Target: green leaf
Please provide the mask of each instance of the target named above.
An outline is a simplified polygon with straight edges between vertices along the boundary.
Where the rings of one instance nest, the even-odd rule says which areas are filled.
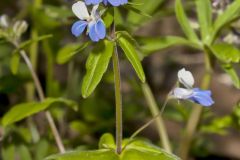
[[[117,41],[120,47],[121,47],[130,63],[131,63],[137,74],[139,78],[142,82],[145,82],[145,76],[141,63],[140,59],[133,45],[129,42],[128,38],[127,38],[122,34],[117,34]]]
[[[114,136],[113,138],[112,134],[108,133],[106,133],[100,138],[99,145],[99,149],[108,149],[112,148],[112,149],[116,148],[116,146],[114,140]]]
[[[48,157],[48,155],[50,148],[50,143],[52,143],[42,138],[41,139],[36,145],[36,151],[37,151],[34,156],[34,160],[43,160],[47,155]]]
[[[213,134],[219,134],[223,135],[227,134],[229,126],[230,128],[233,122],[231,116],[227,115],[229,116],[220,117],[218,118],[214,118],[210,123],[210,124],[203,125],[200,127],[200,131],[204,133]]]
[[[216,21],[214,23],[213,30],[210,42],[211,44],[213,40],[214,41],[216,34],[226,25],[238,17],[240,12],[240,0],[236,0],[230,4],[225,11],[221,15],[217,17]]]
[[[59,64],[63,64],[67,62],[74,56],[78,53],[84,50],[90,43],[91,42],[85,42],[87,43],[79,44],[69,44],[59,50],[57,56],[57,61]]]
[[[152,17],[148,14],[136,8],[131,5],[124,5],[125,8],[140,15],[143,16],[148,17],[146,18],[150,18]]]
[[[223,69],[231,78],[235,87],[239,89],[240,89],[240,79],[236,71],[231,64],[223,64],[221,65]]]
[[[29,147],[28,149],[25,145],[21,145],[18,147],[19,155],[20,159],[27,160],[32,160],[31,155],[29,149]]]
[[[113,53],[114,45],[114,43],[106,40],[99,42],[90,54],[87,60],[86,65],[86,74],[83,79],[82,88],[82,96],[85,98],[89,96],[94,90],[101,80],[103,76],[103,75],[106,71],[111,57]]]
[[[180,160],[179,158],[174,155],[168,153],[162,149],[155,146],[147,142],[141,141],[134,141],[125,147],[123,151],[120,155],[117,155],[113,149],[103,149],[92,151],[74,151],[63,154],[54,155],[47,158],[45,160],[96,160],[147,160]]]
[[[211,1],[209,0],[197,0],[195,1],[196,3],[198,19],[201,31],[201,36],[203,40],[208,39],[210,38],[210,34],[212,25],[212,12]]]
[[[17,74],[20,62],[20,58],[21,58],[19,54],[17,53],[16,53],[12,55],[10,64],[11,70],[11,71],[15,76]]]
[[[15,158],[15,152],[16,148],[13,144],[9,144],[9,145],[3,147],[2,150],[2,159],[5,160],[14,160]]]
[[[175,7],[176,16],[179,23],[183,31],[190,41],[191,40],[193,42],[198,43],[198,38],[196,34],[191,26],[184,10],[183,5],[181,0],[176,0]]]
[[[2,121],[3,126],[6,126],[12,124],[30,116],[37,113],[42,111],[46,109],[52,105],[56,103],[62,103],[67,104],[65,105],[75,108],[73,109],[77,109],[77,104],[76,106],[75,102],[61,98],[48,98],[41,102],[32,102],[19,104],[15,106],[12,107],[9,112],[6,113],[3,118]]]
[[[164,0],[150,0],[149,3],[144,3],[144,1],[142,0],[132,0],[134,1],[130,1],[134,4],[128,3],[133,6],[137,9],[143,13],[150,15],[154,15],[154,12],[163,4]],[[137,26],[137,23],[139,27],[139,25],[143,25],[146,20],[149,20],[149,17],[147,16],[141,16],[140,14],[133,12],[129,12],[127,18],[127,22],[131,22],[129,23],[134,24]]]
[[[114,8],[110,8],[106,10],[106,13],[105,11],[103,18],[102,16],[105,25],[107,29],[108,28],[109,28],[112,23],[114,19],[113,14],[112,15]]]
[[[127,146],[125,150],[123,152],[121,156],[122,157],[121,160],[158,160],[180,160],[179,158],[172,154],[167,153],[167,152],[162,149],[155,146],[147,142],[143,141],[134,141],[134,142]]]
[[[102,150],[88,151],[74,151],[63,154],[54,155],[46,158],[45,160],[119,160],[118,156],[117,155],[114,150],[106,149],[100,149]]]
[[[240,51],[233,45],[225,43],[218,43],[220,44],[216,44],[211,47],[211,49],[214,55],[221,61],[225,63],[236,63],[240,62]]]
[[[184,45],[192,47],[198,49],[201,47],[184,38],[175,36],[168,36],[166,37],[142,37],[138,39],[142,49],[147,55],[159,50],[165,49],[173,46]]]

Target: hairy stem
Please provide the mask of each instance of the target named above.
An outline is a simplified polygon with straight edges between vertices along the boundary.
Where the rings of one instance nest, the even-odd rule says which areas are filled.
[[[40,101],[43,101],[45,98],[45,96],[39,80],[33,68],[32,64],[30,60],[23,49],[22,51],[21,49],[20,54],[24,60],[26,64],[27,65],[32,77],[38,94]],[[56,126],[50,112],[46,110],[45,115],[50,126],[51,130],[53,134],[57,145],[60,152],[63,153],[65,152],[65,149],[59,134]]]
[[[122,150],[122,145],[123,131],[123,127],[122,108],[122,103],[121,84],[121,77],[119,61],[118,55],[118,51],[116,42],[113,43],[115,43],[114,50],[112,57],[113,68],[114,76],[115,95],[116,116],[116,152],[117,154],[121,154]],[[116,36],[115,35],[116,28],[115,27],[115,23],[114,20],[111,26],[110,37],[113,40],[115,40]],[[115,14],[114,11],[115,10],[112,10],[113,18]]]
[[[197,129],[197,127],[200,121],[202,112],[203,111],[203,107],[199,105],[194,105],[193,108],[192,112],[187,123],[185,132],[182,139],[180,143],[180,156],[183,160],[187,160],[188,158],[189,152],[194,135]],[[209,54],[205,49],[205,74],[202,81],[201,87],[202,89],[206,89],[210,87],[209,86],[211,81],[211,63]]]
[[[143,83],[145,84],[142,84],[142,89],[146,100],[153,116],[154,118],[157,114],[158,116],[157,117],[155,120],[156,120],[156,124],[160,139],[163,147],[167,152],[171,153],[172,151],[169,139],[165,125],[161,115],[158,115],[159,113],[163,114],[162,113],[166,105],[165,104],[161,111],[159,111],[156,101],[152,92],[148,84],[147,83]]]
[[[116,151],[119,155],[122,151],[122,134],[123,130],[122,123],[122,102],[121,87],[121,83],[120,70],[118,54],[117,47],[115,44],[115,50],[112,57],[113,65],[115,83],[115,94],[116,112],[116,147],[117,145]]]

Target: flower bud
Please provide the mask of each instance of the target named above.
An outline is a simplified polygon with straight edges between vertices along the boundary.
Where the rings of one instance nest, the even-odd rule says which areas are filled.
[[[7,28],[9,25],[9,17],[7,15],[4,15],[0,16],[0,27],[5,28]]]
[[[19,37],[25,32],[26,32],[26,31],[28,27],[28,25],[26,21],[16,21],[13,26],[13,30],[15,34]]]

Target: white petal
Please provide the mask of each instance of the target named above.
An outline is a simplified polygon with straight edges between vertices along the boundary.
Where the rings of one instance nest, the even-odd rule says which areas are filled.
[[[77,2],[72,5],[72,10],[75,15],[80,19],[82,20],[90,18],[89,17],[89,13],[86,6],[84,2],[80,1]]]
[[[184,67],[183,69],[179,70],[178,73],[178,78],[179,82],[183,84],[184,86],[188,88],[192,88],[192,87],[194,84],[194,79],[192,73],[190,71],[186,71]]]
[[[99,6],[100,5],[94,5],[91,12],[91,17],[95,19],[97,18],[97,10]]]
[[[173,95],[171,95],[175,98],[180,99],[187,99],[193,94],[193,90],[189,89],[181,88],[175,88],[173,91]]]

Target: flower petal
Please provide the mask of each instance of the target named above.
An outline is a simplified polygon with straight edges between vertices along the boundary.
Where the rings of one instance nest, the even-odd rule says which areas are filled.
[[[98,4],[96,5],[94,5],[91,12],[91,17],[94,17],[92,18],[97,19],[99,16],[97,10],[99,6]]]
[[[77,37],[80,36],[85,29],[88,23],[85,21],[79,21],[75,22],[72,26],[71,31],[73,35]]]
[[[104,5],[107,5],[108,1],[109,0],[103,0]]]
[[[79,19],[84,20],[88,18],[90,16],[86,6],[84,2],[80,1],[77,2],[72,5],[72,10],[73,12]]]
[[[179,82],[183,84],[186,88],[192,88],[192,87],[194,84],[194,79],[192,73],[190,71],[186,71],[184,67],[183,69],[179,70],[178,73],[178,78]]]
[[[193,90],[191,90],[183,88],[175,88],[173,91],[172,95],[174,98],[181,99],[187,99],[192,96],[193,92]]]
[[[108,1],[111,5],[116,6],[122,5],[128,2],[127,0],[108,0]]]
[[[212,105],[213,103],[214,105],[214,102],[211,96],[211,91],[209,90],[201,90],[197,88],[195,88],[193,89],[194,93],[193,94],[189,99],[195,102],[196,103],[201,104],[199,105],[205,106],[207,107]]]
[[[96,28],[95,30],[96,23],[91,22],[88,26],[89,26],[89,35],[90,39],[94,42],[98,42],[100,40],[97,33],[96,32]]]
[[[85,0],[85,3],[88,5],[92,4],[95,5],[100,3],[101,2],[103,1],[101,0]]]
[[[95,25],[95,31],[98,36],[99,39],[104,39],[106,35],[106,28],[104,23],[100,18]]]

